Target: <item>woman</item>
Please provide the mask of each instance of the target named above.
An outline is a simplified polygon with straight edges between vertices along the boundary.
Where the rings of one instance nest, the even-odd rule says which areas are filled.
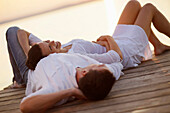
[[[13,69],[14,74],[14,78],[15,84],[25,84],[28,72],[28,68],[26,68],[25,63],[27,57],[28,57],[27,64],[29,68],[34,70],[39,60],[44,57],[50,54],[55,52],[59,53],[62,52],[75,53],[77,52],[88,56],[100,61],[101,63],[113,61],[123,59],[122,63],[125,68],[137,66],[141,61],[146,60],[151,58],[151,52],[149,46],[148,39],[153,44],[154,48],[155,55],[158,55],[162,53],[167,50],[170,50],[170,46],[163,45],[157,38],[154,34],[151,28],[151,22],[158,31],[164,34],[170,38],[170,25],[168,21],[156,7],[151,4],[147,4],[142,7],[139,2],[135,0],[132,0],[128,2],[123,11],[118,22],[116,29],[113,35],[113,38],[109,36],[101,36],[96,42],[92,43],[82,40],[74,40],[66,44],[61,46],[60,42],[49,41],[43,42],[36,44],[31,42],[31,45],[35,45],[30,49],[29,47],[28,38],[35,37],[27,32],[23,30],[19,30],[16,27],[14,31],[18,31],[17,35],[20,44],[23,50],[22,53],[24,58],[22,60],[21,66],[15,67],[18,62],[13,60],[15,56],[11,56],[12,51],[9,42],[8,44],[8,48]],[[110,60],[106,59],[102,59],[98,54],[106,54],[107,55],[114,54],[116,58],[111,58]],[[7,35],[7,41],[10,42],[9,34],[10,30],[8,30]],[[16,36],[16,32],[12,34]],[[18,76],[17,72],[20,73]],[[12,85],[15,87],[16,85]],[[39,41],[34,42],[40,42]]]

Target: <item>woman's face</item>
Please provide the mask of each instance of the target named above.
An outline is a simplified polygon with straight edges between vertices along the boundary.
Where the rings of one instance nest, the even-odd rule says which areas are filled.
[[[45,41],[38,43],[38,44],[41,49],[43,56],[47,56],[52,53],[59,53],[61,49],[61,43],[57,41],[58,42],[51,41],[47,40],[49,41]]]

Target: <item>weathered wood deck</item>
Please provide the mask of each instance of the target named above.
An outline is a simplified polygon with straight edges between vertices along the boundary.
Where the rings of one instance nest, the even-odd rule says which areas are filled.
[[[71,102],[61,106],[52,108],[53,109],[48,110],[48,113],[63,112],[69,112],[92,113],[113,113],[120,112],[125,113],[129,112],[134,113],[163,113],[168,112],[170,113],[170,52],[167,52],[163,54],[163,55],[155,57],[152,60],[144,62],[139,66],[137,68],[129,69],[123,72],[126,74],[123,76],[116,82],[109,95],[106,99],[99,101],[92,102],[86,101],[81,101],[79,100]],[[19,104],[21,100],[24,96],[24,89],[10,89],[6,90],[0,91],[0,112],[5,113],[20,113],[19,106]]]

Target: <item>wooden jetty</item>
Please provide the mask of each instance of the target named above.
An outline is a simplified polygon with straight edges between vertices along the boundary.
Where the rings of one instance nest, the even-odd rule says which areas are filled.
[[[151,60],[143,62],[142,64],[135,68],[129,69],[124,71],[125,75],[120,78],[115,84],[110,93],[104,100],[98,101],[84,101],[78,100],[59,106],[54,107],[46,112],[49,113],[71,112],[86,113],[170,113],[170,52],[167,52],[163,54],[155,57]],[[4,90],[0,91],[0,113],[20,113],[19,105],[21,100],[24,96],[24,93],[25,89],[7,89],[9,90]]]

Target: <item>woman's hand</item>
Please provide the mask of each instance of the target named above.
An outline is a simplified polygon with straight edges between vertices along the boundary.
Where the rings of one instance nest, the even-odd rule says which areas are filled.
[[[103,41],[107,42],[108,47],[107,48],[106,47],[107,51],[112,50],[116,51],[119,55],[122,60],[123,58],[121,51],[119,47],[115,41],[113,37],[112,39],[112,37],[108,35],[106,35],[99,37],[97,40],[97,42],[99,42]],[[110,49],[107,49],[108,48]]]
[[[77,88],[73,88],[72,91],[73,96],[79,99],[83,100],[87,99],[84,95],[81,90]]]
[[[100,36],[97,40],[98,41],[107,41],[108,42],[110,40],[114,40],[111,36],[107,35],[102,35],[104,36]]]
[[[111,36],[107,35],[103,35],[105,36],[100,36],[95,43],[95,41],[91,41],[94,43],[100,44],[102,46],[106,47],[106,49],[107,51],[112,50],[111,47],[110,42],[108,41],[113,40],[114,40]]]
[[[100,45],[106,47],[106,51],[109,51],[110,49],[109,45],[107,41],[95,41],[97,42],[93,41],[92,42]]]

